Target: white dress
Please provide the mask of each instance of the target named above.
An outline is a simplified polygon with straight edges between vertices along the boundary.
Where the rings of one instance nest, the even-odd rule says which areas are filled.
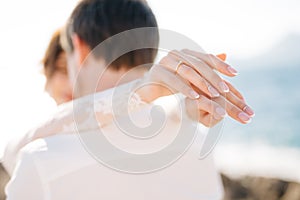
[[[182,103],[182,98],[171,96],[160,99],[151,104],[143,103],[136,94],[130,92],[135,83],[130,83],[97,94],[77,100],[71,104],[64,105],[59,113],[44,125],[52,128],[44,134],[33,131],[24,138],[18,141],[7,150],[5,166],[11,170],[12,178],[6,188],[7,200],[25,199],[36,200],[79,200],[84,199],[127,200],[209,200],[223,199],[223,190],[219,174],[217,172],[211,155],[201,160],[199,155],[205,136],[200,130],[198,124],[189,119],[185,112],[185,108],[178,109]],[[146,129],[153,123],[164,121],[156,135],[145,135]],[[186,143],[180,142],[164,154],[159,154],[178,140],[180,127],[184,127],[184,133],[182,138]],[[126,133],[129,118],[140,132]],[[106,144],[99,140],[103,136],[115,149],[105,148]],[[152,112],[158,105],[164,113],[163,119],[160,112]],[[60,119],[65,120],[62,127]],[[122,150],[123,154],[118,154],[118,150]],[[70,112],[76,115],[70,117]],[[194,130],[196,134],[189,134]],[[153,154],[158,156],[148,156]],[[168,158],[170,162],[165,162]]]

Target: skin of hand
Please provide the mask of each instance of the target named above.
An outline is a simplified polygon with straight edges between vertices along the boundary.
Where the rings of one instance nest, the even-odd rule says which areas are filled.
[[[197,107],[198,115],[198,121],[208,127],[212,127],[225,117],[227,114],[232,118],[244,124],[249,123],[254,115],[254,111],[246,103],[245,99],[237,89],[229,82],[221,78],[216,71],[230,77],[233,77],[237,75],[237,71],[225,62],[226,54],[221,54],[217,56],[210,54],[206,54],[186,49],[179,51],[172,51],[160,61],[158,65],[153,66],[149,73],[147,78],[144,79],[144,83],[151,83],[137,92],[145,102],[150,102],[159,97],[170,95],[180,92],[186,96],[186,105],[188,113],[193,112]]]
[[[208,127],[212,127],[223,119],[227,114],[236,120],[242,123],[249,123],[254,114],[250,107],[246,103],[245,99],[235,87],[227,81],[222,79],[214,70],[231,77],[237,75],[237,72],[229,65],[225,63],[226,55],[222,54],[215,56],[211,54],[205,54],[189,50],[184,50],[180,51],[172,51],[160,61],[158,65],[154,65],[146,76],[142,79],[141,83],[147,85],[136,91],[143,101],[150,102],[160,97],[174,94],[179,92],[185,95],[186,110],[188,115]],[[55,115],[48,121],[32,130],[23,137],[32,137],[28,142],[42,137],[49,136],[62,131],[61,129],[66,121],[73,121],[73,109],[63,109]],[[68,106],[72,106],[71,102]]]
[[[199,77],[198,73],[192,73],[185,79],[181,76],[182,72],[182,65],[175,74],[175,68],[179,61],[175,62],[171,59],[177,59],[179,58],[174,58],[173,51],[160,61],[160,64],[153,66],[148,75],[144,77],[142,83],[146,83],[146,87],[141,87],[137,92],[144,102],[151,102],[159,97],[171,95],[180,92],[187,96],[186,100],[186,106],[188,114],[191,116],[195,113],[195,107],[199,114],[197,117],[198,121],[208,127],[212,127],[213,126],[224,118],[227,112],[230,116],[242,123],[247,123],[237,118],[239,114],[242,108],[247,108],[244,98],[238,90],[236,89],[226,80],[218,79],[224,82],[228,86],[230,91],[217,97],[212,97],[207,88],[210,84],[205,78],[200,77],[205,84],[196,86],[188,79],[190,78],[193,80]],[[56,120],[55,116],[50,120],[33,131],[38,139],[41,132],[44,135],[50,135],[58,131],[49,127],[60,127],[66,121],[73,118],[73,114],[71,109],[69,113],[58,113],[58,114],[60,120]],[[216,61],[218,65],[224,65],[219,71],[226,71],[226,66],[229,67],[225,62],[226,56],[225,54],[221,54],[216,57],[210,54],[204,54],[200,56],[213,57]],[[232,73],[228,70],[225,74],[229,76],[235,76],[236,73]],[[183,52],[179,52],[179,54],[184,54]],[[156,83],[154,84],[148,84],[150,83]],[[193,69],[193,64],[191,69]],[[200,70],[201,65],[199,65]],[[231,106],[226,106],[228,104]],[[226,107],[226,112],[224,109]]]

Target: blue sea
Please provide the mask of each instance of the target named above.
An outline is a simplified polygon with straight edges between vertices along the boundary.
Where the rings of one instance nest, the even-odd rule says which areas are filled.
[[[251,123],[246,125],[243,125],[231,119],[227,118],[224,124],[221,138],[218,143],[215,150],[215,159],[218,169],[223,172],[232,176],[252,175],[256,176],[271,177],[300,182],[300,77],[300,64],[272,65],[260,66],[253,63],[253,68],[251,68],[251,60],[243,70],[243,63],[236,62],[232,62],[233,66],[240,66],[239,75],[231,80],[244,95],[249,105],[254,109],[256,114]]]
[[[278,147],[295,147],[300,149],[300,71],[300,67],[293,67],[285,66],[278,68],[258,68],[238,71],[240,72],[238,77],[233,78],[232,82],[242,91],[247,101],[255,111],[256,115],[250,124],[246,125],[242,125],[232,120],[227,120],[224,127],[221,143],[241,142],[244,143],[263,143]]]

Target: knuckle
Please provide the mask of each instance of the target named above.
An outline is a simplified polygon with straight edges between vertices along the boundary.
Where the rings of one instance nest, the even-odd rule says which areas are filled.
[[[168,55],[169,56],[173,56],[177,57],[179,54],[180,53],[176,50],[173,50],[169,52]]]
[[[185,84],[183,83],[179,83],[177,84],[180,92],[181,90],[183,93],[188,94],[190,92],[191,88]]]
[[[181,54],[185,54],[184,55],[188,54],[189,51],[186,49],[182,49],[179,51]]]
[[[236,115],[238,114],[236,113],[238,113],[236,108],[234,106],[230,106],[228,109],[231,114]]]
[[[183,65],[179,68],[179,72],[180,71],[187,76],[191,76],[193,73],[193,69],[185,65]]]
[[[213,121],[211,124],[209,128],[211,128],[221,121],[223,118],[222,119]]]
[[[211,80],[212,80],[216,82],[218,84],[223,81],[221,77],[214,72],[213,73],[212,72],[210,76]]]
[[[205,121],[201,123],[205,126],[205,127],[210,128],[210,123],[207,121]]]
[[[214,120],[212,116],[213,115],[208,115],[205,121],[204,119],[202,122],[202,124],[208,128],[211,128],[214,124]]]
[[[209,113],[213,113],[214,109],[214,107],[212,101],[207,99],[202,94],[198,100],[198,107],[201,108],[205,107],[205,111],[206,109]]]
[[[214,55],[210,53],[206,54],[206,56],[210,59],[215,59],[215,55]]]
[[[159,64],[165,67],[165,65],[169,63],[170,59],[170,57],[166,56],[165,56],[160,60]]]
[[[212,104],[212,100],[209,100],[207,104],[208,110],[211,111],[209,112],[213,114],[215,111],[215,107],[213,103]]]
[[[244,102],[240,101],[239,102],[238,100],[237,105],[241,110],[245,108],[247,106]]]
[[[194,57],[196,58],[191,58],[191,61],[194,63],[195,67],[196,67],[201,71],[202,68],[206,65],[204,61],[203,61],[198,57]]]
[[[234,92],[229,92],[227,95],[227,99],[238,108],[242,109],[246,106],[248,105],[233,93]]]
[[[199,95],[201,96],[197,99],[197,104],[199,110],[201,108],[205,100],[204,96],[203,95]]]
[[[199,86],[200,86],[204,88],[208,88],[208,84],[204,79],[200,78],[196,79],[198,87]]]

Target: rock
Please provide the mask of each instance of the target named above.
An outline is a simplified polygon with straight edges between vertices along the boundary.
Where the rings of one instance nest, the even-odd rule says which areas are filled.
[[[276,179],[271,178],[255,177],[248,176],[242,177],[238,179],[232,179],[222,173],[222,178],[224,186],[225,191],[225,195],[224,200],[300,200],[300,184],[298,183],[292,182]]]
[[[4,190],[5,186],[9,180],[9,176],[5,170],[1,163],[0,164],[0,200],[5,200],[5,195]]]
[[[225,194],[224,200],[300,200],[300,184],[298,183],[281,180],[277,179],[258,177],[247,176],[236,179],[231,178],[228,176],[223,174],[221,175],[224,186]],[[8,175],[0,162],[0,200],[5,200],[4,188],[9,179]]]

